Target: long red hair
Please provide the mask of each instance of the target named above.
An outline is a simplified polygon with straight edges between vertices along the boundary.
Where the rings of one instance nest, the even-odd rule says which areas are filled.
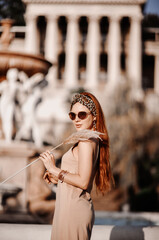
[[[102,141],[100,141],[100,151],[98,159],[96,173],[95,178],[95,182],[97,189],[98,190],[103,193],[108,191],[111,190],[112,184],[112,182],[114,186],[114,179],[111,170],[110,162],[109,143],[109,138],[104,116],[101,106],[99,102],[93,94],[86,92],[84,92],[80,94],[87,96],[92,99],[95,104],[96,108],[96,130],[100,132],[105,134],[106,135],[101,135]]]

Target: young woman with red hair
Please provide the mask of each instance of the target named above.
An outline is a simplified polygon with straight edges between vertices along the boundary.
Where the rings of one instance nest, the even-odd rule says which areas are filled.
[[[61,169],[56,167],[53,155],[48,151],[41,154],[40,157],[49,173],[44,174],[47,182],[51,182],[58,181],[58,186],[53,224],[52,235],[51,240],[88,240],[91,238],[91,234],[94,221],[94,213],[93,204],[90,195],[94,179],[98,190],[103,193],[110,190],[113,182],[113,177],[111,171],[109,159],[109,138],[105,123],[103,111],[97,99],[91,93],[83,92],[83,93],[75,95],[72,102],[69,115],[77,131],[86,129],[88,130],[101,132],[105,134],[100,136],[102,140],[94,138],[84,141],[80,141],[76,144],[67,152],[63,155]]]

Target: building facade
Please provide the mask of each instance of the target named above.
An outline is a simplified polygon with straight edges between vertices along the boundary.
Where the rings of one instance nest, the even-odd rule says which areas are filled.
[[[29,53],[39,54],[43,54],[45,58],[55,64],[49,73],[49,80],[54,86],[70,88],[84,87],[89,89],[101,87],[104,88],[114,88],[118,82],[125,78],[129,80],[134,88],[142,88],[141,71],[141,56],[142,52],[141,33],[141,27],[142,13],[141,6],[146,0],[73,0],[22,0],[27,4],[26,13],[26,22],[25,51]]]

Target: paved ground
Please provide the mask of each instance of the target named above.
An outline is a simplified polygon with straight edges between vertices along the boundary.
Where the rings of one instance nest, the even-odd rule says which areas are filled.
[[[159,213],[135,213],[113,212],[107,212],[95,211],[96,218],[95,225],[94,224],[91,240],[159,240]],[[19,215],[15,215],[10,214],[6,215],[0,214],[0,220],[4,220],[0,224],[0,240],[50,240],[51,230],[51,225],[35,224],[35,218],[33,222],[30,215],[23,214]],[[16,222],[16,224],[10,223],[8,222]],[[25,224],[29,222],[31,224]]]
[[[152,227],[137,227],[131,226],[127,227],[121,226],[113,226],[95,225],[93,229],[92,237],[91,240],[158,240],[159,238],[159,228],[158,226]],[[50,240],[51,225],[21,224],[0,224],[0,240]]]

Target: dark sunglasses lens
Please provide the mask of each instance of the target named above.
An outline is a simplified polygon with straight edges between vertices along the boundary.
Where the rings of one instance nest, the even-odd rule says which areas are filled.
[[[76,114],[72,112],[71,113],[70,111],[69,116],[71,120],[75,120],[76,116]]]
[[[82,120],[86,118],[87,114],[86,112],[79,112],[78,115],[78,117]]]

